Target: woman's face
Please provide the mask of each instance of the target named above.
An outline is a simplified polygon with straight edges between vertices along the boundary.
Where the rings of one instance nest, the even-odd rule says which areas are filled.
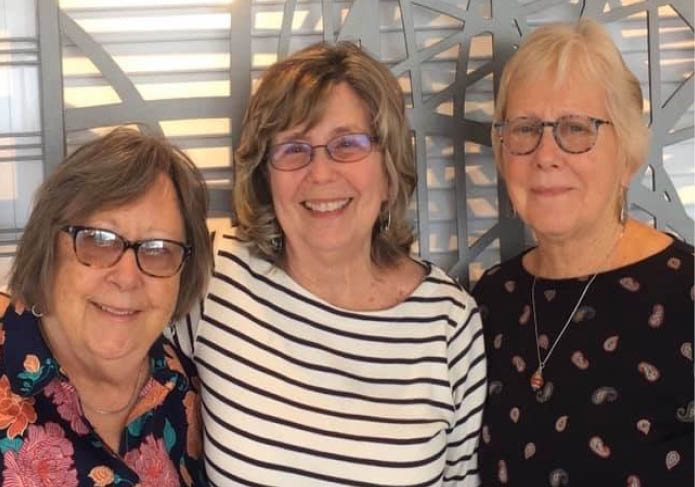
[[[65,353],[77,353],[82,361],[127,359],[140,360],[167,324],[175,308],[179,289],[180,272],[171,277],[161,278],[148,276],[139,270],[133,249],[127,250],[116,264],[108,268],[88,267],[76,259],[71,235],[60,231],[56,243],[56,263],[52,288],[50,292],[49,309],[44,318],[45,330],[53,346],[59,348]],[[110,230],[131,241],[159,238],[185,242],[185,230],[174,187],[170,179],[162,174],[141,198],[118,208],[97,211],[84,220],[69,223]]]
[[[532,227],[539,238],[566,239],[605,228],[617,221],[618,200],[621,187],[629,184],[629,173],[624,160],[619,160],[618,143],[613,125],[603,125],[598,128],[598,137],[592,149],[580,154],[567,153],[559,147],[553,137],[551,128],[546,127],[538,148],[528,155],[513,155],[506,147],[502,147],[502,168],[511,201],[522,219]],[[608,120],[603,93],[598,82],[587,78],[578,73],[569,73],[565,81],[555,88],[555,77],[548,72],[540,76],[524,79],[512,84],[509,94],[506,119],[511,120],[518,117],[535,117],[545,121],[555,121],[564,115],[582,115]]]
[[[275,214],[284,233],[286,250],[289,259],[295,255],[310,256],[319,253],[338,253],[338,257],[357,255],[366,251],[369,255],[372,229],[378,217],[382,204],[388,198],[388,184],[381,153],[377,146],[368,156],[357,162],[343,163],[332,160],[324,148],[315,149],[312,161],[305,167],[292,171],[279,171],[268,165],[270,186]],[[327,101],[323,118],[308,131],[302,125],[277,134],[272,145],[293,141],[305,142],[312,145],[326,144],[337,136],[349,133],[365,133],[373,135],[367,109],[363,102],[345,82],[335,85]]]

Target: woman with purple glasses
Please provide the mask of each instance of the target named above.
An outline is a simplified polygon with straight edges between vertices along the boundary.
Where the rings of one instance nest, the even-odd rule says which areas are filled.
[[[626,193],[631,180],[646,160],[649,134],[643,120],[641,84],[627,68],[609,36],[597,22],[584,20],[575,25],[553,25],[534,30],[505,67],[498,92],[492,136],[496,160],[516,213],[533,231],[538,245],[521,255],[487,271],[473,291],[483,317],[489,368],[489,385],[479,457],[483,485],[583,486],[590,485],[648,486],[652,485],[693,486],[693,247],[627,217]]]
[[[478,486],[476,456],[485,390],[485,359],[480,321],[474,301],[441,269],[410,255],[413,233],[405,215],[417,179],[400,86],[387,68],[350,43],[311,46],[274,65],[265,73],[249,105],[237,153],[234,193],[237,226],[218,232],[213,277],[199,318],[180,323],[176,338],[183,349],[194,356],[201,377],[207,473],[212,484],[230,486],[322,487],[353,486]]]

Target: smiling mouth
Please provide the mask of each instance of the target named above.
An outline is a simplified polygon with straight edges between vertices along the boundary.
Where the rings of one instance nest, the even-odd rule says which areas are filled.
[[[571,190],[569,187],[549,187],[547,188],[535,188],[531,191],[534,193],[541,196],[554,196],[564,194]]]
[[[313,212],[322,213],[326,213],[338,211],[346,207],[352,200],[352,198],[346,198],[342,199],[328,201],[314,201],[308,200],[301,203],[304,207]]]
[[[135,309],[120,308],[112,307],[100,304],[92,301],[93,305],[102,311],[118,316],[122,316],[122,317],[135,315],[140,311]]]

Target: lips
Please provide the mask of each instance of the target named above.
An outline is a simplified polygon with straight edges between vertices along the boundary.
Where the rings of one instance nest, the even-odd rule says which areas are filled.
[[[543,196],[548,197],[557,196],[565,194],[572,189],[569,187],[561,187],[539,187],[531,188],[532,193],[539,196]]]
[[[347,206],[350,202],[352,198],[342,198],[344,199],[328,200],[307,200],[302,202],[302,205],[309,210],[313,212],[320,213],[328,213],[338,211],[342,209]]]
[[[130,308],[123,308],[110,306],[102,304],[92,301],[91,303],[100,310],[107,313],[114,315],[118,317],[127,317],[132,316],[140,312],[139,310]]]

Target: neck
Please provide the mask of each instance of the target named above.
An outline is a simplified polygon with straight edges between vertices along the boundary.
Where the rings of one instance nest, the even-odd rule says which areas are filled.
[[[381,279],[380,274],[371,259],[369,248],[348,255],[344,252],[337,252],[328,254],[316,253],[310,256],[295,252],[288,248],[284,267],[287,273],[300,285],[319,297],[337,306],[351,308],[357,306],[370,295],[370,289]]]
[[[539,277],[554,278],[567,278],[591,275],[614,267],[619,260],[619,244],[625,228],[616,221],[589,234],[574,235],[569,238],[555,238],[543,236],[538,236],[538,245],[534,252],[530,253],[527,262],[527,269],[533,274]]]
[[[131,390],[146,361],[147,356],[137,360],[129,356],[119,359],[104,361],[75,351],[62,335],[52,332],[59,328],[51,316],[47,315],[40,320],[40,329],[46,343],[62,369],[79,392],[86,391],[109,391],[127,395],[127,391]]]

